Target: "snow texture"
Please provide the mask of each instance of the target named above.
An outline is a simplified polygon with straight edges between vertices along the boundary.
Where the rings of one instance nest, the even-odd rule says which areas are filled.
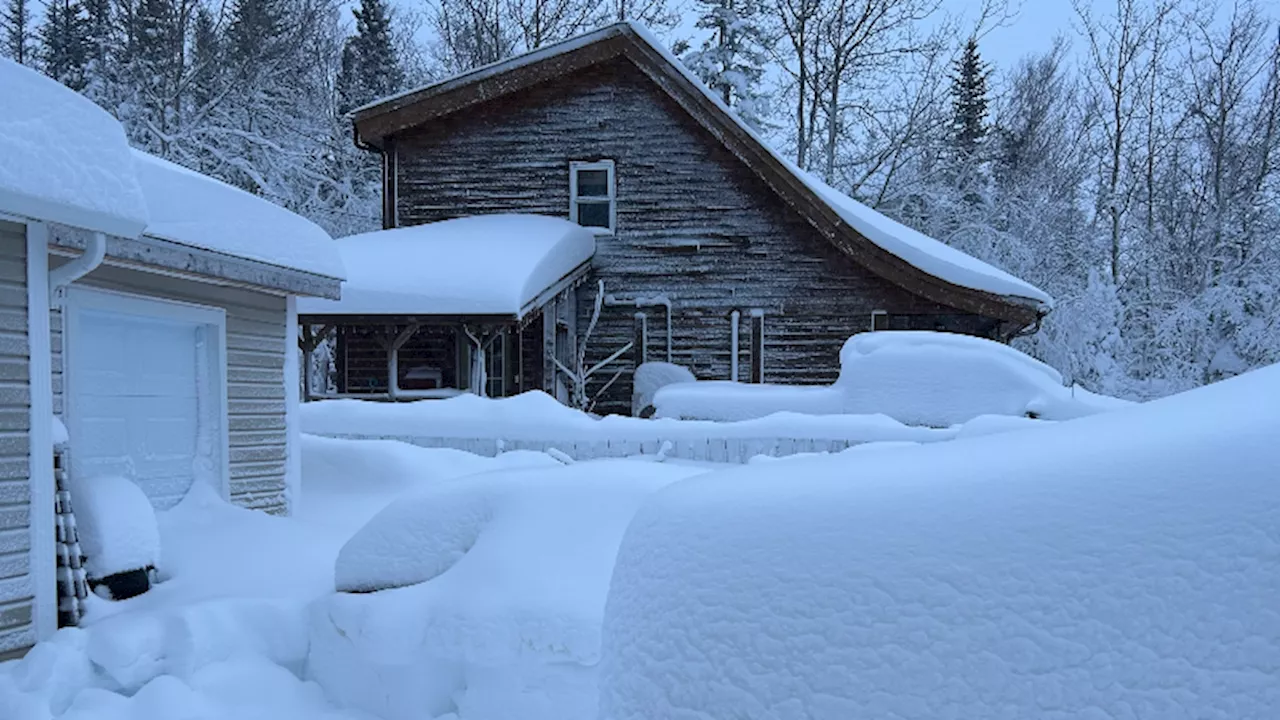
[[[345,271],[335,243],[325,231],[310,221],[266,200],[220,181],[141,151],[133,150],[138,179],[150,210],[150,220],[145,231],[146,235],[224,254],[332,278],[343,278]]]
[[[402,403],[388,403],[353,400],[331,400],[306,403],[300,409],[303,432],[336,437],[409,438],[485,438],[556,442],[703,440],[710,438],[794,438],[867,442],[890,440],[921,442],[951,439],[956,431],[907,426],[883,414],[808,416],[784,411],[760,418],[730,423],[608,416],[599,418],[566,406],[539,390],[507,398],[484,398],[467,394],[447,399]]]
[[[57,82],[5,58],[0,59],[0,155],[0,212],[44,220],[125,237],[137,237],[148,222],[148,210],[133,170],[133,163],[124,130],[116,120],[94,103]]]
[[[653,404],[657,391],[666,386],[678,383],[694,383],[696,379],[692,372],[682,366],[665,362],[645,362],[636,368],[633,377],[633,416],[640,416],[641,412]]]
[[[86,572],[90,578],[99,579],[115,574],[159,565],[161,554],[160,536],[152,504],[138,485],[124,477],[105,475],[78,479],[72,477],[70,485],[81,549],[87,559]]]
[[[337,594],[313,608],[309,676],[322,684],[335,702],[393,720],[459,716],[468,720],[593,720],[595,713],[595,666],[600,654],[599,630],[609,581],[619,541],[636,508],[650,494],[675,481],[703,472],[701,468],[629,461],[597,461],[550,468],[495,472],[450,482],[393,503],[356,534],[339,555],[335,574],[340,590],[410,585],[371,594]]]
[[[841,376],[832,386],[788,386],[709,381],[665,387],[655,395],[656,417],[724,421],[745,421],[784,411],[816,415],[845,414],[855,415],[882,414],[911,426],[946,427],[966,423],[982,415],[999,415],[1064,420],[1126,407],[1133,403],[1064,386],[1061,375],[1054,369],[1002,343],[964,335],[926,331],[886,331],[857,334],[846,342],[840,354]]]
[[[66,426],[59,417],[53,415],[52,422],[51,440],[54,446],[62,445],[69,442],[69,433]]]
[[[522,317],[541,293],[591,259],[596,248],[593,233],[567,220],[537,215],[482,215],[350,236],[336,241],[348,272],[340,300],[300,299],[300,314],[500,315]]]
[[[634,518],[620,549],[605,616],[600,694],[601,720],[655,718],[797,720],[801,718],[1092,718],[1232,719],[1272,717],[1280,703],[1280,619],[1275,519],[1280,511],[1280,450],[1279,365],[1218,384],[1120,411],[1015,433],[821,459],[766,463],[682,482],[654,495]]]

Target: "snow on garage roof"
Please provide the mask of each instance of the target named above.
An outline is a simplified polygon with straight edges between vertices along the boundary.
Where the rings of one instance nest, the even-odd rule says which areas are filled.
[[[341,300],[299,299],[299,313],[313,315],[501,315],[521,318],[539,295],[589,261],[596,250],[592,232],[566,220],[546,216],[513,214],[474,216],[347,237],[336,242],[348,272]]]
[[[133,150],[135,168],[152,217],[144,234],[189,246],[332,278],[342,278],[345,273],[334,241],[323,229],[306,219],[266,200],[210,177],[138,150]]]
[[[0,86],[3,90],[0,106],[0,212],[53,222],[125,237],[137,237],[147,223],[148,209],[133,172],[133,164],[124,130],[114,118],[89,100],[53,80],[9,60],[0,58]]]
[[[367,142],[380,139],[375,135],[366,136],[364,129],[372,119],[384,114],[398,113],[419,103],[430,103],[434,97],[477,83],[485,82],[509,72],[573,53],[598,43],[621,37],[632,41],[657,54],[684,82],[717,108],[719,113],[761,150],[784,172],[793,176],[823,204],[827,205],[857,234],[916,269],[952,285],[999,296],[1011,304],[1043,310],[1053,307],[1053,299],[1048,293],[1000,269],[897,222],[823,183],[782,156],[766,140],[747,125],[694,75],[684,65],[664,44],[640,24],[623,21],[519,56],[478,68],[424,87],[393,95],[357,109],[353,115],[361,139]],[[549,74],[570,72],[581,66],[570,62],[554,64]],[[645,62],[644,53],[624,52],[634,62]],[[497,92],[510,92],[520,89],[519,83],[512,83]],[[390,125],[383,125],[380,133],[393,132]],[[673,90],[665,84],[659,83],[668,93]]]

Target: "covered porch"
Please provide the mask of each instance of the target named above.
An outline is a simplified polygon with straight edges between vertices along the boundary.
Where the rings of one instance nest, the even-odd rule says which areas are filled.
[[[563,400],[566,392],[555,368],[556,359],[566,363],[576,347],[577,288],[587,277],[595,247],[592,233],[566,220],[540,216],[492,214],[364,234],[337,241],[349,274],[341,300],[299,301],[299,342],[307,369],[315,366],[317,354],[326,358],[331,371],[323,383],[311,373],[304,373],[304,396],[307,400],[340,397],[397,401],[442,398],[466,392],[498,398],[539,388]]]

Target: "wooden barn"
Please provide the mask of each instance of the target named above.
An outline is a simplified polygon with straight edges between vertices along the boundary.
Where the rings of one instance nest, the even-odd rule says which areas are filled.
[[[473,215],[519,213],[567,218],[595,232],[596,246],[587,283],[575,294],[576,318],[556,320],[568,328],[586,327],[598,305],[600,318],[587,347],[587,366],[617,356],[612,370],[598,373],[587,386],[587,396],[599,395],[598,412],[629,412],[632,367],[642,360],[668,360],[687,367],[699,378],[799,384],[830,383],[838,373],[838,348],[851,334],[875,328],[947,330],[1003,340],[1034,330],[1053,302],[1045,293],[1015,277],[890,220],[818,181],[773,151],[641,28],[621,23],[420,89],[382,100],[353,113],[358,146],[381,153],[383,164],[383,225],[393,229]],[[357,338],[348,332],[339,343],[339,363],[349,370],[363,352],[385,357],[385,338]],[[535,384],[555,391],[563,370],[557,365]],[[502,394],[531,387],[529,382],[508,384]],[[551,354],[558,333],[547,328]]]

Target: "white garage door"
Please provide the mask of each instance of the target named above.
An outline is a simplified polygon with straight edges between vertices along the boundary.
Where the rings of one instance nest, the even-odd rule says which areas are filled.
[[[159,510],[178,503],[198,477],[220,488],[224,453],[225,403],[221,380],[222,313],[218,310],[79,289],[69,300],[66,333],[67,411],[71,441],[72,472],[86,478],[102,475],[121,475],[136,481]]]

